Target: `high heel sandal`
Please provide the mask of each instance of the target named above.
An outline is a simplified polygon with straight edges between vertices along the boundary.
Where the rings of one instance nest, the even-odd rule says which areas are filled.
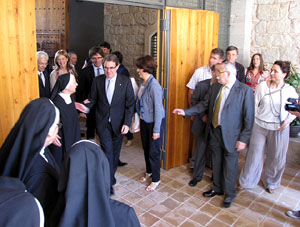
[[[142,176],[139,180],[141,183],[146,182],[150,177],[151,179],[152,174],[150,173],[151,174],[145,173],[144,176]]]
[[[236,188],[240,191],[242,191],[246,189],[242,186],[240,185]]]
[[[160,181],[156,182],[150,182],[152,183],[148,186],[147,186],[145,190],[149,192],[151,192],[155,191],[158,186],[159,186],[160,182]]]

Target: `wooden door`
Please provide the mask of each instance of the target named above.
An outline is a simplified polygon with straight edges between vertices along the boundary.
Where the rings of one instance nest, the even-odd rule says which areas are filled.
[[[12,0],[8,1],[0,1],[0,19],[1,23],[0,30],[0,50],[0,70],[1,68],[0,86],[0,146],[19,117],[21,112],[26,104],[33,99],[38,98],[39,94],[38,86],[37,65],[36,55],[35,10],[35,0],[29,0],[25,1],[21,0]]]
[[[42,50],[48,53],[49,57],[49,61],[50,69],[52,70],[54,56],[57,50],[69,48],[69,9],[68,11],[69,4],[69,0],[35,0],[36,27],[36,35],[38,50]]]
[[[195,69],[208,64],[210,53],[212,49],[218,47],[218,38],[219,16],[217,13],[211,11],[171,8],[166,7],[163,12],[163,17],[168,19],[166,31],[162,32],[161,36],[162,42],[162,49],[161,53],[162,59],[162,83],[166,91],[166,134],[165,138],[166,156],[166,161],[165,165],[166,169],[178,166],[187,163],[190,153],[192,145],[192,134],[190,129],[191,121],[180,116],[172,114],[173,108],[188,108],[188,102],[187,97],[188,89],[186,85],[191,77]]]

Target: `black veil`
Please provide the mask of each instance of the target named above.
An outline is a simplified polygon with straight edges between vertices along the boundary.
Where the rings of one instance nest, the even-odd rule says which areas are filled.
[[[32,161],[35,154],[41,151],[50,128],[55,121],[56,113],[55,107],[51,101],[47,98],[40,98],[30,102],[24,109],[21,114],[19,119],[10,132],[0,150],[0,175],[19,178],[23,182],[26,176],[26,171],[30,169],[32,165]]]
[[[73,145],[68,153],[66,153],[65,160],[61,172],[59,183],[59,190],[62,194],[60,199],[59,206],[56,210],[56,215],[62,214],[60,221],[58,226],[87,226],[91,227],[102,226],[140,226],[139,222],[133,209],[127,205],[117,201],[110,199],[110,172],[109,164],[105,155],[98,145],[89,141],[79,141]]]

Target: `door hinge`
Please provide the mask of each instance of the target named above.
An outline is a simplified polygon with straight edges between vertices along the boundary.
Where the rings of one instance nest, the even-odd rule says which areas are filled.
[[[164,99],[167,99],[168,95],[168,89],[167,88],[163,88],[163,91]]]
[[[160,30],[163,31],[169,31],[169,20],[167,19],[161,19],[160,22]]]

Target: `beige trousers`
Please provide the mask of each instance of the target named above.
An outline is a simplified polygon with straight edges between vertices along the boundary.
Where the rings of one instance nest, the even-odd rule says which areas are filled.
[[[271,189],[275,189],[280,186],[281,178],[283,174],[285,168],[286,158],[286,154],[288,149],[289,141],[289,126],[282,131],[281,132],[277,131],[269,130],[263,128],[254,123],[250,140],[249,148],[247,152],[245,163],[240,175],[239,182],[240,185],[245,188],[255,188],[259,182],[262,173],[264,162],[264,151],[266,154],[264,172],[262,180],[265,188]]]

